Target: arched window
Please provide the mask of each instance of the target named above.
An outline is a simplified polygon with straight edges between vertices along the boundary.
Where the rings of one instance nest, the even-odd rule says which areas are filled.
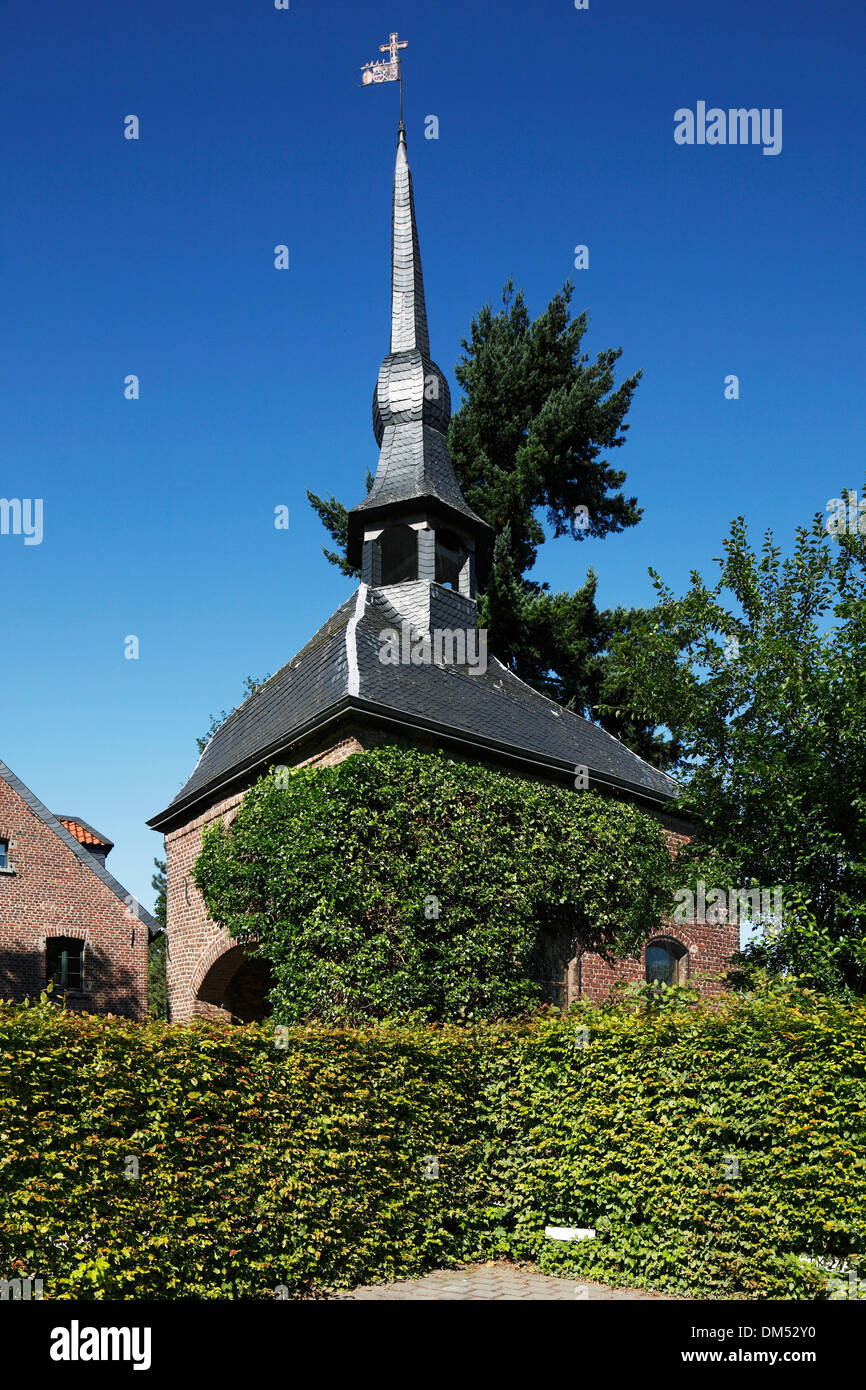
[[[687,978],[688,962],[688,953],[682,943],[670,938],[659,938],[652,941],[647,945],[645,955],[646,962],[645,971],[645,978],[648,983],[672,985],[684,984]]]
[[[444,586],[450,586],[459,591],[460,575],[469,553],[467,548],[457,535],[450,530],[437,528],[435,534],[435,581]]]
[[[417,532],[411,527],[403,524],[386,527],[378,541],[381,563],[380,584],[384,586],[412,581],[418,579],[418,549]]]

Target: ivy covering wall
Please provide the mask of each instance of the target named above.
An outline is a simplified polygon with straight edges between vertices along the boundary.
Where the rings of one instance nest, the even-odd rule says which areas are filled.
[[[257,941],[273,972],[272,1009],[279,1022],[356,1022],[409,1015],[426,1022],[516,1014],[538,1002],[537,957],[550,935],[564,929],[580,937],[586,949],[622,956],[638,952],[673,902],[671,859],[659,824],[629,803],[536,782],[431,753],[389,747],[349,757],[335,767],[302,769],[263,777],[247,794],[227,829],[220,821],[206,832],[194,875],[210,916],[241,942]]]
[[[277,1289],[294,1298],[367,1281],[406,1277],[466,1259],[509,1256],[616,1284],[706,1297],[825,1298],[831,1286],[817,1261],[843,1260],[866,1274],[866,1006],[831,1005],[778,986],[774,992],[709,1002],[686,990],[626,992],[620,1004],[508,1023],[459,1026],[334,1028],[147,1024],[67,1014],[53,1005],[0,1006],[0,1277],[43,1278],[45,1298],[273,1298]],[[595,1227],[596,1240],[567,1245],[544,1239],[546,1223]]]

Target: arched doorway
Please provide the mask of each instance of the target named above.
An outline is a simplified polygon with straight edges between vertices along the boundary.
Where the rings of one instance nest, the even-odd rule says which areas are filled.
[[[254,949],[236,945],[221,954],[207,970],[196,993],[196,1001],[221,1009],[235,1021],[242,1023],[261,1021],[269,1016],[271,1012],[267,997],[273,982],[268,962],[256,954]]]

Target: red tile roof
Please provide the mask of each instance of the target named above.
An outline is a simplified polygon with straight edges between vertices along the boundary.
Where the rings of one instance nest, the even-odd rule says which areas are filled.
[[[80,843],[86,846],[91,845],[111,846],[111,842],[87,825],[72,818],[62,817],[56,817],[60,822],[75,838]]]

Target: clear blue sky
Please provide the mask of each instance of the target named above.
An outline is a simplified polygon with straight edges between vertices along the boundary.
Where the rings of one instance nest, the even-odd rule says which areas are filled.
[[[621,345],[623,371],[644,367],[627,445],[614,456],[646,511],[638,528],[601,542],[547,544],[537,572],[559,589],[576,587],[593,564],[603,603],[649,601],[648,564],[682,588],[692,567],[706,573],[735,514],[781,537],[864,474],[864,13],[853,3],[591,0],[588,11],[557,3],[292,0],[287,12],[267,0],[152,0],[131,6],[93,0],[87,5],[17,5],[4,14],[0,90],[3,142],[0,230],[3,319],[0,497],[44,499],[44,543],[0,535],[3,626],[1,756],[53,810],[80,814],[117,841],[108,865],[149,906],[151,862],[163,844],[145,825],[187,778],[210,715],[238,700],[244,677],[277,670],[351,590],[320,553],[324,535],[304,496],[306,486],[356,502],[376,457],[369,407],[379,361],[388,348],[389,211],[396,128],[396,88],[352,85],[392,28],[408,39],[404,90],[434,356],[450,377],[472,314],[512,275],[537,314],[570,273],[576,281],[575,307],[591,310],[589,350]],[[756,147],[675,145],[674,111],[706,104],[783,109],[783,151],[775,157]],[[575,244],[590,246],[590,269],[572,270]],[[141,400],[124,400],[124,377],[140,376]],[[273,269],[276,244],[290,246],[291,269]],[[123,139],[125,115],[140,117],[140,140]],[[273,529],[276,505],[290,507],[290,531]],[[740,400],[724,400],[724,378],[739,375]],[[140,660],[123,659],[126,635],[139,636]],[[439,140],[424,139],[424,118],[439,116]]]

